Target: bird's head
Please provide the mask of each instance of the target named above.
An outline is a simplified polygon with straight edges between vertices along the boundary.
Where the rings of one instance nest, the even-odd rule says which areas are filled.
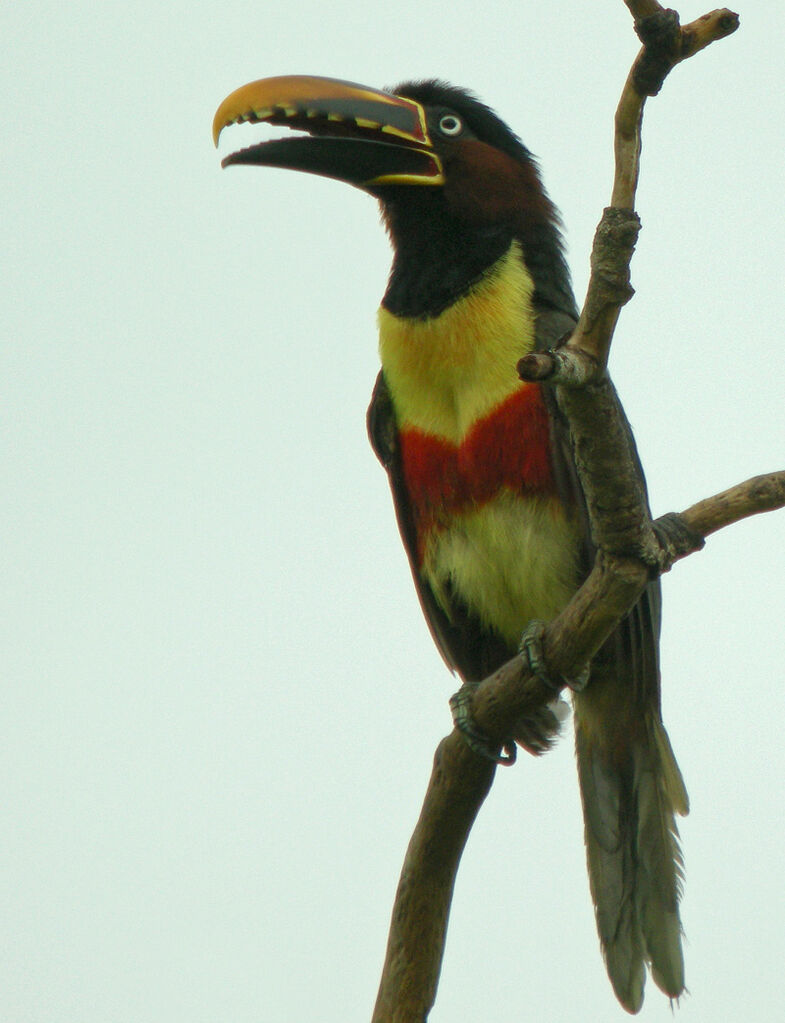
[[[448,251],[451,265],[463,264],[463,276],[474,277],[518,239],[541,299],[562,308],[573,301],[564,262],[557,213],[542,185],[534,158],[518,138],[495,113],[468,92],[437,80],[406,82],[388,92],[325,77],[289,76],[265,79],[241,87],[224,100],[214,117],[213,132],[215,143],[225,126],[242,122],[264,122],[297,130],[307,134],[255,144],[225,157],[222,165],[245,164],[281,167],[309,172],[347,182],[377,197],[396,252],[396,261],[421,274],[425,262],[440,264]]]

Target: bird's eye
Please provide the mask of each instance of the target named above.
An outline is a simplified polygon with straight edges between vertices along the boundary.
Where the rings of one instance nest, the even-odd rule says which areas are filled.
[[[463,129],[463,123],[460,118],[453,114],[446,114],[439,119],[439,129],[444,135],[451,136],[459,135]]]

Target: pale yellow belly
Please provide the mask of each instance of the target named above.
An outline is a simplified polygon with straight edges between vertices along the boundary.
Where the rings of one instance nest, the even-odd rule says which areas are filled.
[[[533,618],[549,620],[562,610],[579,585],[579,529],[576,521],[568,519],[558,499],[538,497],[522,498],[509,492],[499,494],[493,501],[455,516],[450,526],[435,531],[428,540],[424,554],[423,570],[438,601],[449,615],[449,591],[454,591],[483,624],[493,627],[511,646],[516,646],[527,623]]]

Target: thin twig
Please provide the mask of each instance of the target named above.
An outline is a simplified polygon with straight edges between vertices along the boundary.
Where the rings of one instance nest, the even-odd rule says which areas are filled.
[[[778,509],[785,506],[785,470],[755,477],[710,498],[697,503],[683,512],[681,517],[692,531],[706,537],[724,527],[756,514]]]

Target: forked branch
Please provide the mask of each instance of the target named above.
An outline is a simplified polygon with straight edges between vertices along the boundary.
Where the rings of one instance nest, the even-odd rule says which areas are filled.
[[[674,562],[703,546],[705,537],[725,525],[757,513],[785,507],[785,471],[759,477],[696,504],[681,513],[650,521],[641,474],[605,371],[613,331],[622,305],[631,297],[629,266],[639,227],[634,205],[639,166],[641,119],[646,96],[655,95],[673,66],[738,28],[738,16],[727,10],[715,11],[682,28],[677,15],[652,0],[625,0],[644,45],[628,76],[616,114],[616,167],[611,208],[606,210],[595,237],[590,284],[578,326],[567,344],[555,352],[530,355],[518,364],[521,377],[556,385],[557,399],[570,424],[578,467],[599,554],[590,576],[562,614],[546,628],[542,647],[550,676],[575,677],[633,605],[652,576],[668,570]],[[426,797],[405,858],[394,906],[385,963],[373,1018],[374,1023],[423,1023],[435,999],[455,876],[469,832],[492,783],[496,766],[473,753],[456,730],[439,744]],[[480,730],[500,744],[516,732],[516,723],[536,715],[555,695],[530,669],[527,658],[516,656],[478,686],[472,702],[472,715]]]

